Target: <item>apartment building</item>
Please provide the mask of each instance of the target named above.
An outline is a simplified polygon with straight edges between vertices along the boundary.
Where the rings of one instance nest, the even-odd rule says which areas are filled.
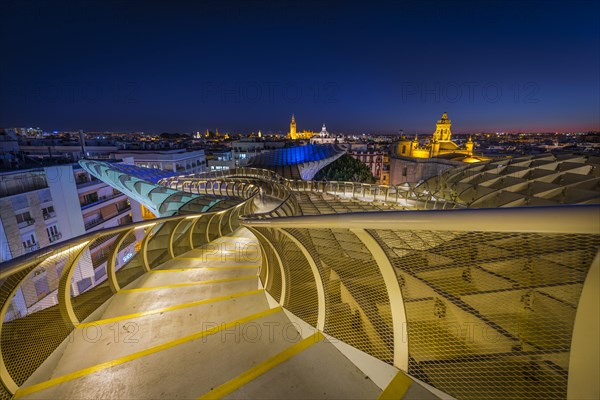
[[[390,184],[390,162],[387,150],[386,148],[363,144],[352,144],[347,154],[351,157],[360,161],[366,165],[371,170],[371,174],[377,178],[379,184],[385,185]]]
[[[140,204],[103,182],[92,177],[77,164],[68,164],[34,169],[14,171],[0,174],[0,261],[6,261],[58,242],[90,232],[142,220]],[[47,270],[30,277],[16,294],[12,309],[7,313],[9,318],[56,304],[59,271]],[[85,291],[106,279],[106,260],[114,239],[95,244],[82,255],[82,262],[74,274],[72,283],[75,294]],[[117,259],[123,262],[135,252],[136,238],[132,236],[121,245]],[[126,163],[132,163],[132,159],[125,159]]]
[[[206,158],[204,150],[188,151],[185,149],[176,149],[174,150],[155,151],[133,150],[124,150],[112,153],[111,158],[120,159],[133,158],[133,165],[149,168],[153,168],[170,171],[177,172],[181,174],[187,174],[205,172],[207,164]]]

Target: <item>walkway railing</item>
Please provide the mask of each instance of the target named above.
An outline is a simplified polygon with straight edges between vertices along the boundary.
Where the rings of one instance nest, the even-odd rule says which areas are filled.
[[[174,190],[230,197],[229,208],[201,214],[184,205],[179,212],[190,213],[98,231],[61,243],[5,263],[0,270],[0,376],[4,389],[2,397],[8,399],[65,340],[81,322],[93,322],[107,300],[140,276],[167,261],[244,226],[254,233],[261,245],[262,265],[259,274],[264,288],[277,303],[312,326],[457,398],[566,398],[590,371],[597,371],[597,359],[586,357],[586,352],[599,333],[590,333],[585,321],[597,320],[595,295],[600,259],[600,208],[596,206],[576,206],[482,210],[416,211],[299,216],[293,191],[313,190],[357,198],[389,198],[393,192],[376,185],[362,186],[336,182],[320,183],[283,180],[273,173],[250,168],[240,168],[226,173],[203,174],[195,178],[179,177],[164,181]],[[79,293],[77,279],[94,276],[94,265],[88,251],[110,241],[106,281]],[[56,296],[40,303],[30,277],[44,274],[56,282]],[[260,193],[282,200],[269,215],[254,214]],[[433,197],[423,199],[412,193],[402,199],[432,205]],[[123,267],[116,269],[116,257],[129,258]],[[35,300],[43,305],[33,310],[26,306]]]
[[[95,313],[113,295],[142,275],[176,256],[201,246],[217,238],[239,229],[239,215],[254,213],[256,194],[251,194],[247,199],[232,207],[221,211],[161,218],[103,230],[80,236],[4,263],[0,271],[0,336],[0,398],[9,398],[61,344],[81,322],[95,321]],[[106,263],[107,280],[79,293],[77,282],[94,278],[94,269]],[[43,275],[56,286],[49,289],[53,294],[39,299],[31,277]],[[89,249],[110,241],[108,257],[93,260]],[[117,271],[117,257],[129,260]]]
[[[597,355],[585,360],[585,350],[598,335],[585,329],[586,321],[599,318],[586,308],[592,304],[600,260],[600,208],[596,206],[536,208],[372,213],[292,217],[263,220],[245,219],[243,224],[253,232],[262,245],[264,264],[261,279],[266,290],[280,305],[320,330],[402,370],[456,398],[566,398],[572,382],[582,382],[590,370],[597,371]],[[574,343],[573,337],[583,338],[590,337]]]
[[[438,199],[434,193],[416,189],[414,185],[383,185],[352,182],[326,181],[314,181],[296,180],[283,178],[271,170],[247,167],[240,167],[235,169],[168,178],[162,179],[160,183],[173,189],[186,191],[191,189],[192,193],[199,193],[192,190],[198,185],[202,185],[202,182],[212,182],[229,179],[246,179],[253,178],[268,184],[260,186],[272,187],[274,181],[280,184],[292,191],[312,191],[325,193],[361,201],[390,203],[404,206],[408,209],[445,209],[462,208],[462,206],[444,199]],[[283,199],[279,194],[274,196]]]

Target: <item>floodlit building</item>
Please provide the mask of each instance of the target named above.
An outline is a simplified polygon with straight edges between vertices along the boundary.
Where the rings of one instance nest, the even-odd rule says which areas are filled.
[[[323,124],[321,132],[314,136],[310,138],[310,144],[327,144],[342,143],[345,141],[342,135],[339,137],[327,131],[325,124]]]
[[[293,114],[291,120],[290,125],[290,129],[287,135],[287,138],[290,139],[294,140],[299,139],[309,139],[318,134],[317,132],[308,131],[304,130],[305,131],[299,132],[297,130],[296,123],[294,115]]]
[[[458,146],[452,139],[451,126],[451,121],[448,117],[446,111],[437,122],[436,129],[427,143],[422,145],[416,134],[412,140],[403,135],[391,153],[390,168],[390,184],[416,183],[437,175],[449,168],[459,166],[463,163],[474,163],[487,160],[490,158],[474,155],[475,144],[470,137],[463,147]]]
[[[416,134],[413,140],[409,140],[405,137],[401,138],[397,145],[397,149],[396,153],[400,156],[418,158],[429,158],[445,156],[455,160],[462,161],[473,155],[474,144],[470,137],[463,148],[460,147],[452,141],[451,125],[451,121],[448,117],[445,111],[440,120],[437,120],[436,129],[428,143],[424,145],[420,145]],[[475,162],[470,160],[468,162]]]

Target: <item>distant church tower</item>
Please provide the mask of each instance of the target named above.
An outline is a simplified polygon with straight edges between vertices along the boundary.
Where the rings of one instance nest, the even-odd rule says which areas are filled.
[[[433,142],[440,141],[451,141],[451,131],[450,129],[451,125],[451,121],[448,119],[447,112],[444,112],[441,119],[437,121],[436,130],[433,135]]]
[[[289,137],[291,139],[296,139],[297,137],[296,128],[296,124],[294,114],[292,114],[292,120],[291,118]]]

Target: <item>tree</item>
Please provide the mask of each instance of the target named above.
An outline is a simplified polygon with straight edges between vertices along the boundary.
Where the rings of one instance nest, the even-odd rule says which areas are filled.
[[[340,181],[348,181],[366,183],[376,183],[376,178],[372,176],[370,169],[362,162],[353,158],[346,154],[345,154],[335,161],[322,169],[315,175],[315,180]]]

